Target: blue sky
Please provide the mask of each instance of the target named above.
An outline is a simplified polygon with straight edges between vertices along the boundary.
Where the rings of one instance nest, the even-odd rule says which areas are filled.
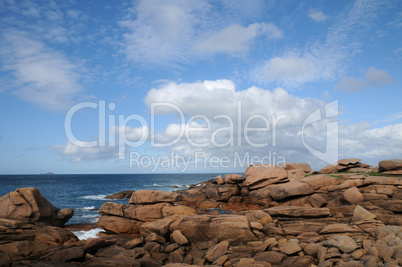
[[[208,1],[204,0],[142,1],[23,1],[1,0],[0,11],[0,173],[6,174],[29,173],[121,173],[162,172],[242,172],[253,157],[266,163],[283,160],[290,162],[306,162],[318,169],[341,158],[358,157],[367,163],[376,165],[381,159],[402,158],[402,77],[402,2],[382,0],[334,1]],[[317,109],[321,119],[309,124],[305,123]],[[66,131],[66,121],[70,123],[75,142]],[[105,114],[99,113],[104,102]],[[65,119],[68,114],[73,114],[71,121]],[[246,127],[260,129],[247,132]]]

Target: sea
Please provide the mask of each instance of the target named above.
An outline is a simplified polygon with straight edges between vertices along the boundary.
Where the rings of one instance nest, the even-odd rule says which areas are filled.
[[[187,188],[192,184],[196,185],[198,183],[212,179],[218,175],[217,173],[201,173],[195,174],[182,173],[178,174],[55,174],[33,175],[0,175],[0,197],[18,188],[29,187],[35,187],[41,192],[42,196],[55,206],[61,209],[68,208],[73,208],[76,213],[65,225],[91,224],[95,226],[100,217],[98,210],[105,202],[109,201],[121,204],[128,204],[129,199],[118,200],[106,199],[105,196],[121,191],[130,190],[156,189],[170,192]],[[72,231],[80,239],[86,239],[90,237],[94,237],[103,230],[96,228],[88,231]]]

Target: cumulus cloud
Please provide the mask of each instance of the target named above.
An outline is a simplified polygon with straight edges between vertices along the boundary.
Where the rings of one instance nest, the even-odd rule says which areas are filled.
[[[45,109],[56,111],[64,110],[69,107],[78,94],[82,92],[83,88],[79,81],[81,76],[76,70],[77,66],[62,54],[49,48],[42,42],[29,38],[26,33],[17,31],[8,31],[3,36],[4,40],[0,55],[4,64],[3,66],[4,70],[10,71],[14,78],[15,86],[19,88],[12,92],[26,101],[37,105]]]
[[[328,18],[328,16],[323,13],[324,12],[318,11],[313,12],[315,11],[311,12],[308,15],[310,18],[317,22],[322,22],[327,20]]]
[[[372,67],[367,70],[364,78],[360,79],[353,77],[344,77],[339,84],[337,84],[336,88],[341,90],[347,92],[361,91],[369,87],[373,87],[378,88],[390,83],[394,80],[392,78],[386,71],[378,69]]]
[[[205,161],[212,157],[220,159],[225,158],[229,161],[231,170],[243,171],[252,158],[263,159],[265,163],[283,160],[290,162],[303,160],[318,169],[332,162],[325,162],[313,155],[308,148],[324,153],[328,147],[335,146],[337,142],[335,138],[339,138],[339,157],[363,157],[367,163],[375,164],[386,156],[395,155],[402,155],[402,149],[399,145],[402,140],[402,124],[397,124],[374,128],[367,122],[358,123],[353,125],[339,125],[339,129],[328,126],[337,121],[338,110],[337,103],[329,107],[324,101],[314,98],[299,98],[280,87],[270,90],[253,86],[244,90],[238,90],[232,80],[221,79],[212,81],[208,80],[189,83],[179,83],[166,81],[148,92],[144,102],[149,106],[154,125],[134,127],[124,125],[114,126],[113,131],[119,139],[113,146],[95,147],[75,146],[68,142],[65,146],[53,146],[60,154],[74,162],[96,160],[115,159],[133,152],[148,156],[176,154],[186,158],[194,167],[198,161]],[[130,142],[137,142],[143,139],[144,142],[138,147],[130,146]]]
[[[194,49],[198,52],[214,53],[218,52],[223,53],[232,53],[247,52],[250,45],[250,42],[258,36],[265,35],[268,39],[272,39],[281,38],[283,34],[274,24],[270,23],[254,23],[246,27],[236,24],[231,25],[218,31],[211,34],[205,39],[195,44]]]
[[[187,118],[200,114],[208,118],[211,123],[211,130],[196,132],[192,137],[194,143],[204,144],[209,142],[209,146],[196,147],[188,143],[185,137],[169,148],[188,155],[201,151],[206,155],[222,156],[235,154],[242,155],[248,153],[262,157],[267,155],[271,152],[275,152],[277,158],[282,155],[288,161],[300,160],[302,158],[314,166],[321,168],[327,164],[314,156],[306,149],[306,144],[318,151],[324,152],[336,140],[326,140],[333,135],[339,138],[339,157],[361,157],[371,164],[376,164],[384,157],[392,155],[402,155],[402,150],[398,144],[401,142],[402,124],[390,125],[373,129],[368,122],[359,123],[352,125],[343,125],[339,123],[339,132],[330,129],[328,124],[337,120],[337,111],[328,109],[325,102],[314,98],[298,98],[281,88],[270,90],[254,87],[243,90],[235,90],[235,84],[229,80],[217,80],[189,83],[179,83],[169,82],[149,91],[145,101],[148,105],[159,102],[167,102],[176,104]],[[164,131],[159,132],[157,141],[164,142],[170,141],[177,137],[180,129],[184,129],[183,138],[191,125],[185,124],[172,123],[167,126]],[[245,133],[244,129],[245,121],[257,114],[263,116],[251,120],[249,126],[268,130]],[[310,124],[303,128],[303,124],[317,109],[321,115],[318,121]],[[192,127],[193,134],[197,127],[206,129],[209,125],[201,119]],[[179,116],[175,109],[162,109],[157,115],[168,114]],[[228,128],[222,129],[233,125],[234,132],[232,136]],[[229,117],[216,119],[219,114],[227,115]],[[269,144],[262,148],[252,144]],[[243,124],[238,125],[239,117]],[[266,122],[260,118],[267,118]],[[273,126],[276,119],[275,130]],[[304,136],[305,143],[301,140]],[[232,118],[232,124],[228,121]],[[241,142],[241,146],[236,145]]]
[[[304,120],[314,111],[318,109],[324,104],[321,100],[310,98],[301,99],[290,94],[280,87],[271,91],[256,87],[252,87],[242,91],[235,91],[233,82],[228,80],[216,80],[191,83],[176,83],[172,82],[164,84],[157,88],[150,90],[145,100],[146,104],[150,106],[156,103],[167,103],[176,105],[176,109],[155,109],[158,115],[169,114],[179,116],[178,109],[187,119],[196,116],[199,120],[197,126],[185,124],[183,137],[191,126],[193,132],[198,128],[205,129],[210,127],[209,131],[202,131],[192,137],[195,143],[209,144],[208,146],[196,147],[197,151],[202,151],[207,155],[231,155],[235,151],[241,153],[250,152],[261,156],[272,150],[288,158],[306,151],[301,141],[302,125]],[[158,140],[172,140],[172,133],[177,134],[182,124],[170,124],[165,130],[159,133]],[[175,144],[187,153],[194,152],[194,145],[188,144],[188,139],[184,138]],[[315,136],[320,136],[321,129],[314,129]],[[245,128],[256,128],[256,131],[245,132]],[[218,144],[226,144],[223,148]],[[198,116],[203,115],[203,120]]]

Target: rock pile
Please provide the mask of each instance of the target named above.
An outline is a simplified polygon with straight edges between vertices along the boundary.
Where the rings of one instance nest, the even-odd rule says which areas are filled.
[[[372,169],[368,172],[357,170],[370,169],[357,159],[339,160],[332,174],[316,173],[306,164],[291,163],[281,167],[269,165],[252,165],[247,168],[246,175],[231,174],[192,186],[188,189],[174,192],[166,192],[155,190],[144,190],[133,192],[128,205],[106,202],[98,212],[102,215],[97,226],[106,230],[108,234],[85,241],[79,241],[64,229],[48,226],[35,226],[11,220],[0,220],[0,263],[30,265],[43,261],[50,264],[64,262],[86,266],[200,266],[204,265],[227,266],[402,266],[402,176],[381,174],[371,175]],[[397,163],[380,163],[381,170],[398,170]]]
[[[378,172],[378,168],[376,167],[371,167],[370,165],[363,163],[361,163],[361,159],[351,158],[353,159],[342,159],[337,162],[337,163],[329,165],[325,167],[320,170],[320,173],[325,174],[327,174],[339,172],[352,172],[352,173],[356,172],[363,173],[374,172]]]

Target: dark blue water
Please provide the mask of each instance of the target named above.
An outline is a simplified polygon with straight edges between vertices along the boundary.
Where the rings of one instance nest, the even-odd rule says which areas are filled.
[[[178,190],[171,187],[174,186],[187,186],[214,178],[218,174],[111,174],[105,174],[103,175],[96,174],[92,175],[0,175],[0,197],[18,188],[27,187],[36,187],[47,200],[55,206],[62,209],[70,207],[74,209],[75,215],[71,218],[67,224],[96,223],[99,216],[98,211],[102,204],[108,201],[113,201],[117,203],[121,203],[128,204],[128,199],[122,200],[113,200],[105,199],[104,197],[113,193],[126,190],[156,189],[166,191]]]

